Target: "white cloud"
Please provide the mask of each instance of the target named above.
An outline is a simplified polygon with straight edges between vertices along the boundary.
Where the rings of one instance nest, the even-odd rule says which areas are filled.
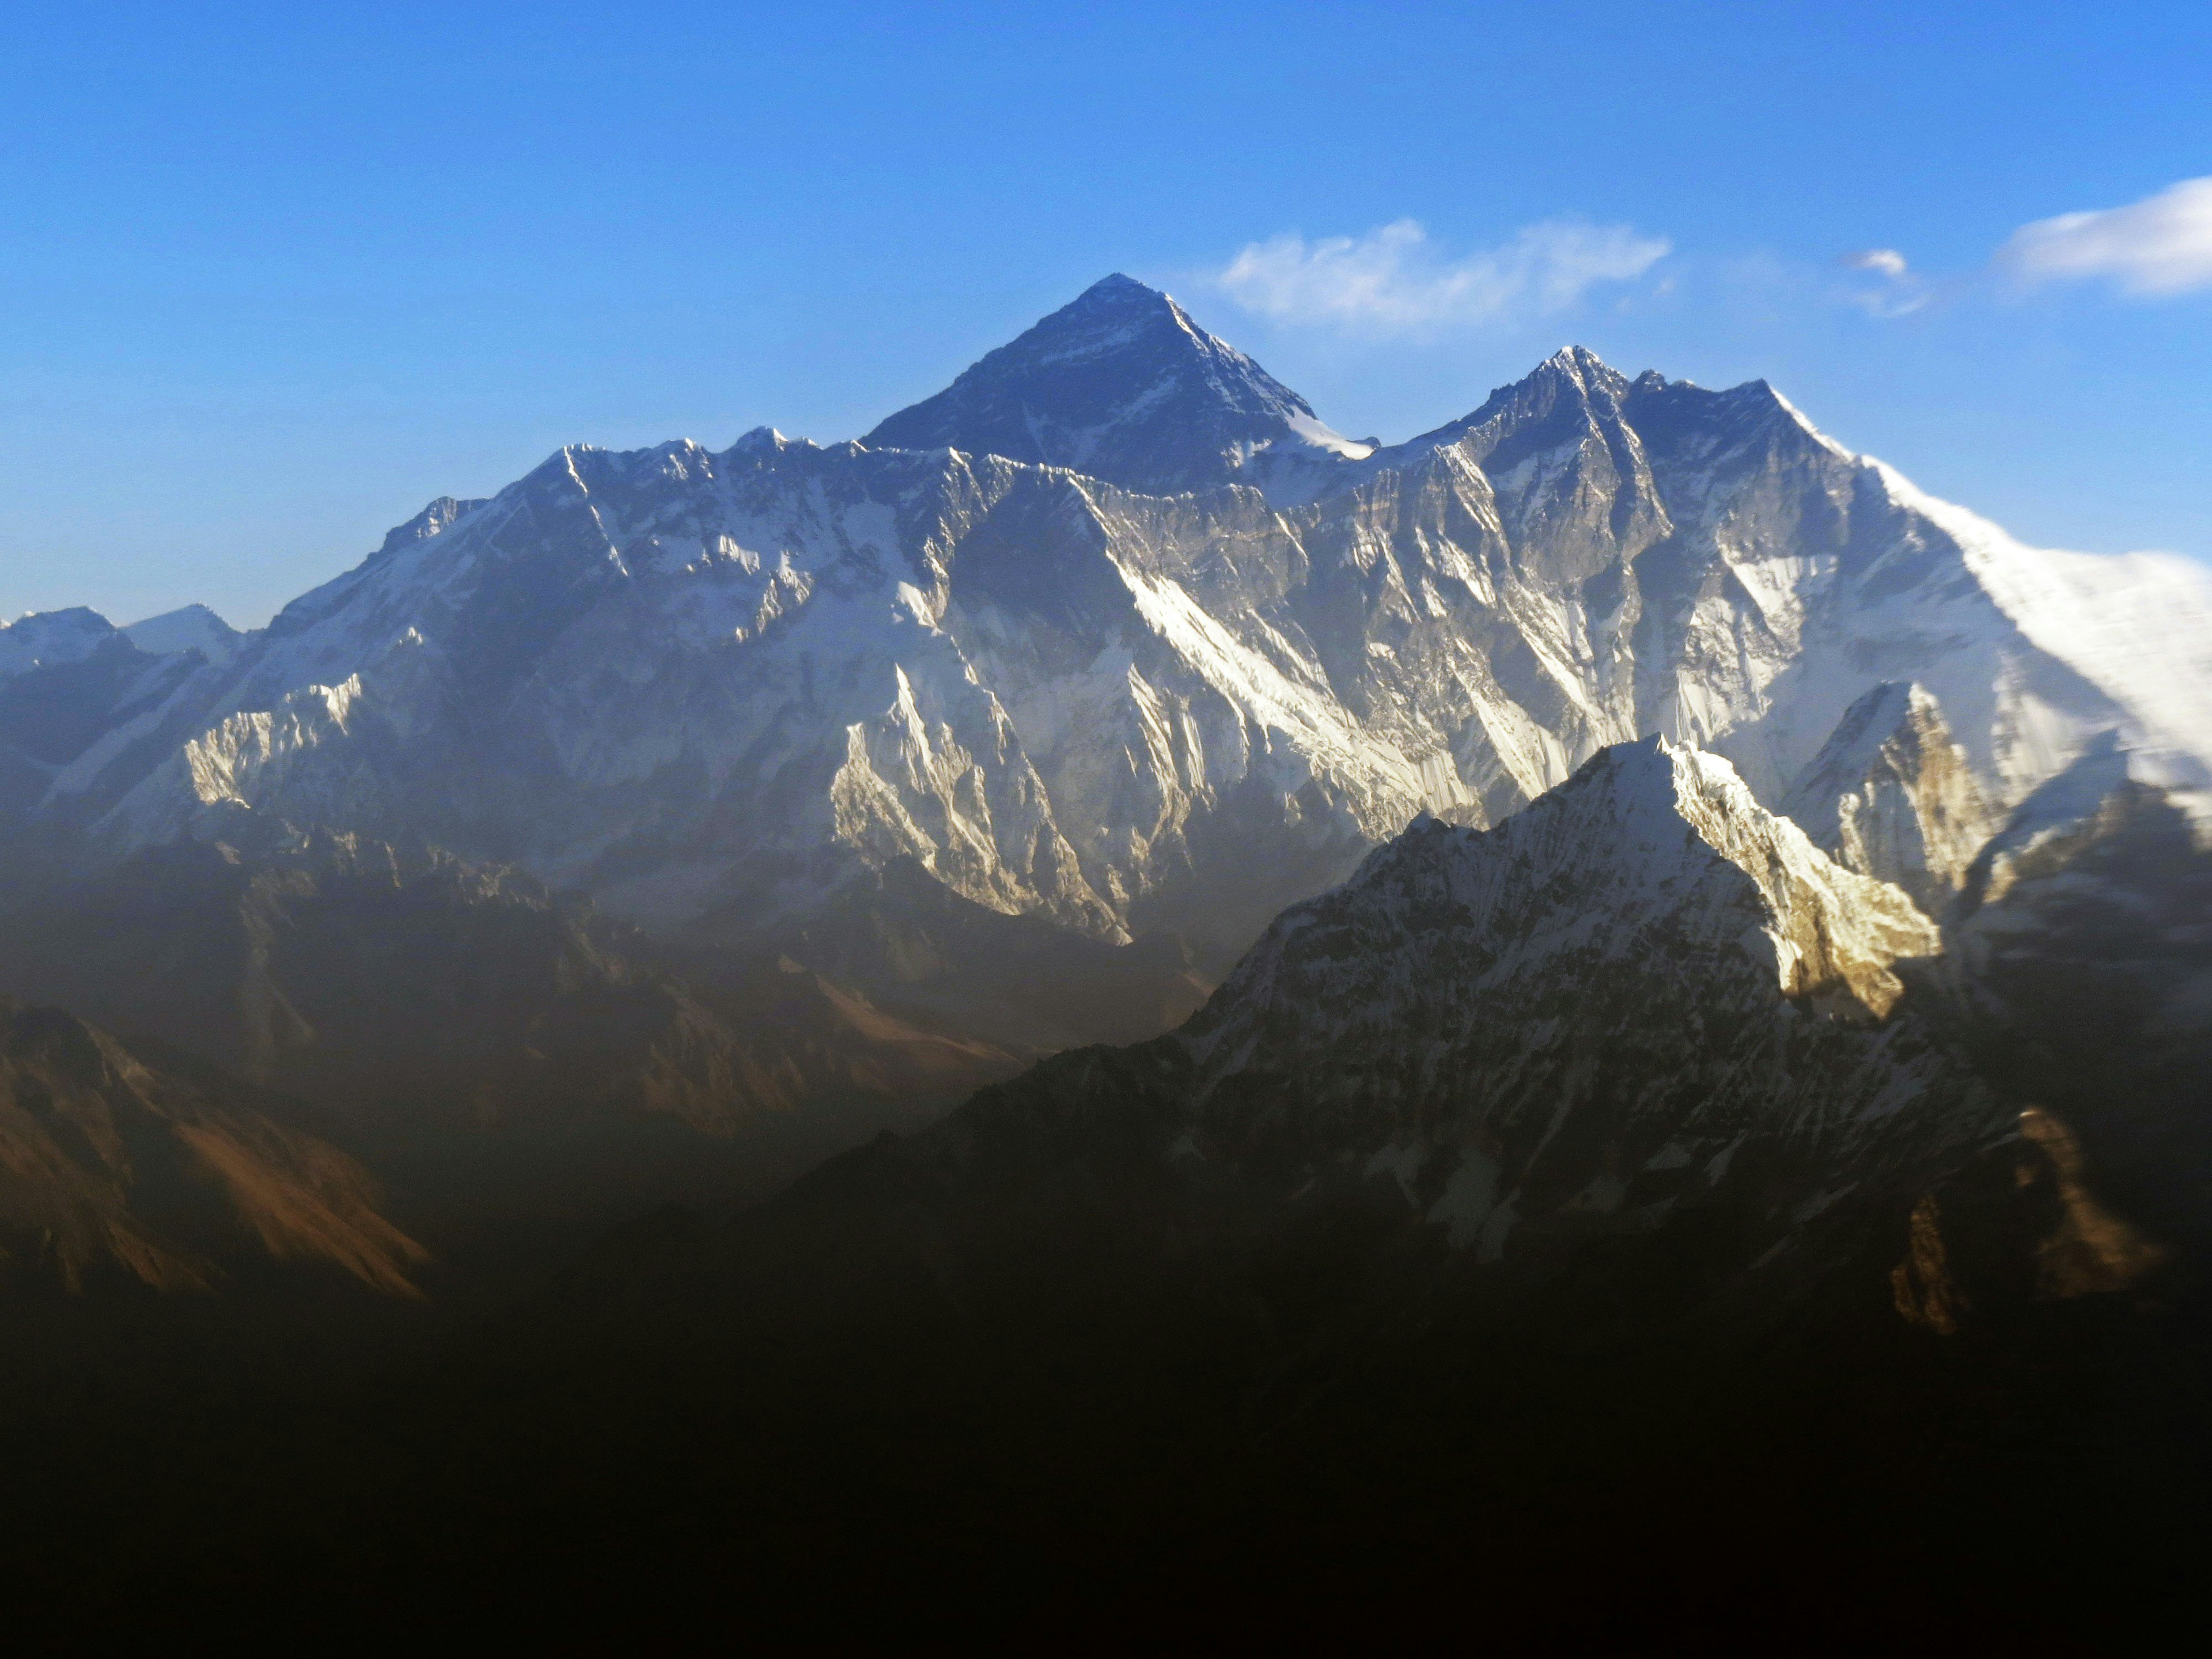
[[[1894,319],[1920,310],[1929,303],[1931,295],[1926,283],[1910,270],[1908,260],[1898,249],[1879,247],[1856,251],[1841,255],[1837,262],[1846,268],[1864,272],[1881,279],[1881,285],[1872,289],[1861,289],[1846,292],[1842,297],[1878,318]]]
[[[2169,295],[2212,285],[2212,176],[2183,180],[2140,202],[2109,210],[2065,214],[2021,227],[1999,251],[1998,262],[2029,282],[2110,276],[2124,292],[2142,295]]]
[[[1842,255],[1838,263],[1850,268],[1875,272],[1893,279],[1904,277],[1908,270],[1908,262],[1900,252],[1888,248],[1871,248]]]
[[[1334,237],[1312,241],[1291,233],[1247,246],[1215,279],[1221,289],[1248,310],[1286,321],[1343,323],[1405,330],[1441,323],[1490,321],[1513,313],[1549,314],[1566,308],[1596,283],[1633,280],[1672,250],[1669,241],[1640,235],[1629,228],[1553,220],[1524,228],[1505,246],[1450,262],[1435,253],[1420,223],[1404,218],[1358,238]]]

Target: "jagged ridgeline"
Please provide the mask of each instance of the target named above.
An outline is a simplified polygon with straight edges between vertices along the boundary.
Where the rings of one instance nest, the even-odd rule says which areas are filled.
[[[1340,438],[1300,398],[1153,289],[1112,276],[858,442],[823,448],[761,429],[718,453],[686,442],[626,454],[573,447],[490,499],[435,501],[362,564],[241,635],[198,606],[119,629],[81,610],[0,629],[0,893],[19,918],[6,988],[188,1045],[246,1074],[363,1111],[498,1123],[573,1110],[672,1115],[708,1130],[836,1099],[844,1135],[943,1105],[1043,1052],[1173,1026],[1284,909],[1337,883],[1419,813],[1472,829],[1501,823],[1609,745],[1656,735],[1713,751],[1845,867],[1899,884],[1932,916],[1953,901],[1988,835],[2094,738],[2118,743],[2148,781],[2189,796],[2212,757],[2212,599],[2193,566],[2032,550],[1825,438],[1763,382],[1717,392],[1565,350],[1457,422],[1396,446]]]
[[[1327,886],[1421,810],[1471,826],[1498,822],[1608,744],[1655,733],[1725,754],[1761,799],[1777,807],[1856,701],[1883,681],[1915,682],[1963,757],[1961,781],[2002,812],[2109,729],[2178,787],[2201,787],[2212,751],[2212,599],[2192,565],[2033,550],[1828,441],[1763,382],[1717,392],[1648,374],[1632,380],[1576,348],[1439,431],[1384,448],[1337,438],[1298,398],[1158,293],[1111,277],[862,441],[821,448],[762,429],[718,453],[686,442],[627,454],[573,447],[488,501],[439,500],[365,562],[240,640],[175,617],[116,635],[82,612],[27,619],[0,635],[12,816],[108,859],[183,836],[238,840],[249,822],[358,834],[507,863],[656,930],[726,942],[775,940],[901,864],[972,905],[1108,942],[1171,930],[1218,975],[1285,904]]]
[[[503,1320],[294,1418],[240,1392],[188,1420],[241,1448],[206,1488],[256,1538],[336,1541],[303,1573],[609,1570],[775,1592],[858,1558],[889,1599],[1104,1564],[1308,1596],[1333,1573],[1419,1601],[1484,1559],[1490,1595],[1588,1599],[1590,1559],[1627,1610],[1711,1575],[1711,1549],[1801,1589],[1825,1562],[1861,1584],[1946,1549],[1992,1571],[2067,1518],[2123,1566],[2180,1537],[2205,1433],[2212,1053],[2212,583],[2185,562],[2033,550],[1824,437],[1764,382],[1714,392],[1565,350],[1460,421],[1401,445],[1351,439],[1162,294],[1113,276],[858,441],[565,451],[492,498],[436,501],[364,562],[243,635],[195,608],[118,629],[81,610],[0,629],[0,928],[1,1225],[6,1283],[73,1316],[100,1285],[158,1305],[303,1272],[386,1292],[392,1318],[441,1318],[449,1285],[529,1290]],[[111,1419],[50,1460],[95,1554],[154,1453],[122,1451],[104,1489],[70,1453]],[[198,1351],[150,1319],[147,1371],[201,1399]],[[231,1536],[176,1526],[180,1578],[228,1583]],[[25,1323],[8,1375],[59,1375]]]

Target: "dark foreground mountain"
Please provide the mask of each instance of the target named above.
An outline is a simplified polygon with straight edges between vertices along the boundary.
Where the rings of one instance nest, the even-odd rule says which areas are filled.
[[[1166,1038],[1060,1055],[908,1138],[883,1137],[726,1225],[667,1215],[611,1238],[550,1295],[429,1365],[400,1365],[291,1414],[204,1413],[135,1425],[123,1444],[213,1444],[214,1489],[65,1459],[27,1559],[96,1578],[115,1498],[151,1504],[167,1547],[152,1583],[374,1615],[401,1598],[523,1619],[708,1617],[749,1632],[996,1633],[1078,1648],[1194,1632],[1253,1639],[1337,1629],[1653,1648],[1745,1634],[1795,1648],[2033,1638],[2108,1647],[2157,1613],[2204,1524],[2211,1022],[2200,994],[2212,860],[2165,793],[2095,758],[2015,814],[1942,935],[1900,892],[1836,866],[1710,755],[1651,742],[1607,750],[1538,804],[1488,832],[1417,823],[1339,889],[1283,915],[1199,1016]],[[2092,962],[2129,987],[2125,1022],[2058,988]],[[33,1491],[58,1468],[50,1449],[17,1463]],[[203,1536],[210,1502],[252,1521]]]

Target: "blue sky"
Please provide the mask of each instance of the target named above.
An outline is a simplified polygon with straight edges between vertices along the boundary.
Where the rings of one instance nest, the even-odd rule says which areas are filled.
[[[719,446],[761,422],[829,441],[856,434],[1113,269],[1167,288],[1352,434],[1400,439],[1459,414],[1565,341],[1711,385],[1767,377],[1829,432],[2039,543],[2110,550],[2158,546],[2212,559],[2212,16],[2207,5],[1276,4],[1180,6],[88,6],[15,11],[0,71],[0,615],[88,602],[122,621],[199,598],[246,625],[360,557],[432,495],[490,492],[567,441],[628,447],[684,434]]]

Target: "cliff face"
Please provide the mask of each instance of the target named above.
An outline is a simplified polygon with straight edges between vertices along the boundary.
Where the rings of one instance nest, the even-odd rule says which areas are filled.
[[[1782,807],[1826,854],[1845,867],[1900,886],[1930,915],[1938,917],[1963,885],[1970,866],[2002,820],[1987,804],[1966,757],[1954,740],[1934,698],[1918,685],[1892,682],[1875,687],[1851,706],[1821,750],[1792,787]]]

